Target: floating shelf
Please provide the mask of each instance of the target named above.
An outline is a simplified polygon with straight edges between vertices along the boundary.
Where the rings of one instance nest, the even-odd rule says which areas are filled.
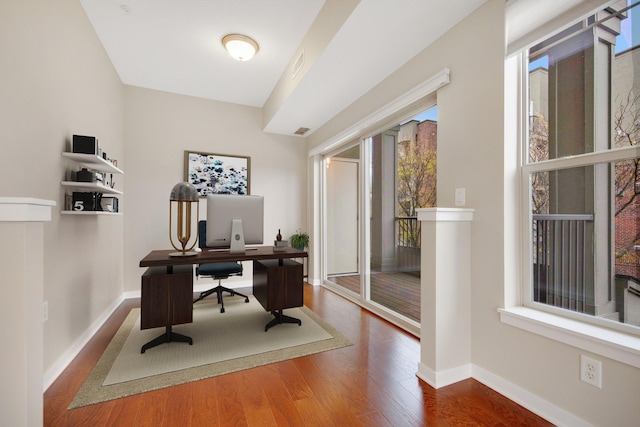
[[[86,190],[90,192],[97,192],[107,194],[113,194],[122,195],[123,192],[95,182],[82,182],[68,181],[64,181],[60,184],[65,187],[68,187],[79,190]]]
[[[71,211],[63,210],[60,214],[67,215],[79,215],[90,216],[105,215],[118,216],[123,214],[120,212],[97,211]]]
[[[96,171],[103,172],[119,174],[124,174],[124,172],[120,169],[115,166],[110,162],[96,155],[90,154],[75,153],[63,152],[62,156],[70,159],[88,168]]]
[[[61,181],[61,187],[69,189],[65,197],[65,203],[64,205],[67,209],[61,211],[61,214],[66,215],[98,216],[103,215],[119,216],[123,214],[120,212],[98,211],[89,211],[73,210],[67,203],[71,197],[69,192],[89,192],[110,195],[123,195],[122,191],[113,188],[100,182]],[[113,164],[100,156],[93,154],[63,152],[62,156],[83,167],[89,170],[103,173],[116,174],[123,174],[124,172]]]

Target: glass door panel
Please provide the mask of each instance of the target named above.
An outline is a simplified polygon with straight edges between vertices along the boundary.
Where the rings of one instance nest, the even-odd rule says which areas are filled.
[[[436,206],[437,116],[437,107],[433,108],[337,153],[324,157],[324,231],[323,264],[326,283],[337,290],[346,292],[364,302],[374,303],[393,316],[399,316],[420,323],[420,244],[420,225],[417,220],[416,209]],[[367,218],[363,223],[359,218]]]
[[[437,112],[435,107],[418,116],[368,139],[371,171],[368,175],[370,195],[369,200],[370,224],[369,234],[370,248],[369,270],[365,281],[368,299],[410,319],[420,322],[420,227],[415,209],[436,206]]]
[[[325,217],[326,221],[326,265],[327,279],[337,285],[359,295],[361,291],[359,260],[360,242],[359,234],[360,154],[359,146],[355,146],[325,159],[326,205]]]

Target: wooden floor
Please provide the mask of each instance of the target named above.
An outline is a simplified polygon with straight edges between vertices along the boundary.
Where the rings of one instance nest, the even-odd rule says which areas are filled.
[[[420,345],[417,339],[326,289],[305,284],[305,305],[329,322],[353,342],[352,346],[155,391],[72,410],[66,409],[77,391],[92,369],[130,309],[139,305],[139,300],[129,300],[123,303],[44,395],[44,426],[180,426],[394,426],[545,426],[549,423],[474,380],[466,380],[435,391],[415,376],[419,359]]]
[[[400,272],[390,273],[372,272],[370,276],[370,294],[371,300],[407,317],[420,323],[421,298],[420,277],[414,274]],[[360,275],[356,274],[352,275],[330,276],[329,280],[357,294],[360,294]]]

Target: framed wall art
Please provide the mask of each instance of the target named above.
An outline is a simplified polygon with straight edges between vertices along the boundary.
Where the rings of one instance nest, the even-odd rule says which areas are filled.
[[[185,181],[193,184],[196,188],[200,197],[204,197],[210,194],[225,194],[246,195],[250,194],[250,157],[221,154],[196,152],[197,151],[185,151],[184,158],[185,165],[184,169],[185,177]]]

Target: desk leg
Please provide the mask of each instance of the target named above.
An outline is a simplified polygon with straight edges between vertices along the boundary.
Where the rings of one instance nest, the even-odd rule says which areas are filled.
[[[296,323],[301,326],[301,320],[283,314],[282,309],[275,311],[273,311],[270,313],[276,317],[268,323],[265,327],[265,333],[270,328],[278,324],[287,323]]]
[[[146,350],[164,343],[167,343],[175,341],[178,342],[184,342],[189,343],[190,346],[193,343],[192,338],[172,331],[172,326],[168,325],[164,334],[161,335],[149,342],[143,345],[141,349],[141,353],[145,353]]]

